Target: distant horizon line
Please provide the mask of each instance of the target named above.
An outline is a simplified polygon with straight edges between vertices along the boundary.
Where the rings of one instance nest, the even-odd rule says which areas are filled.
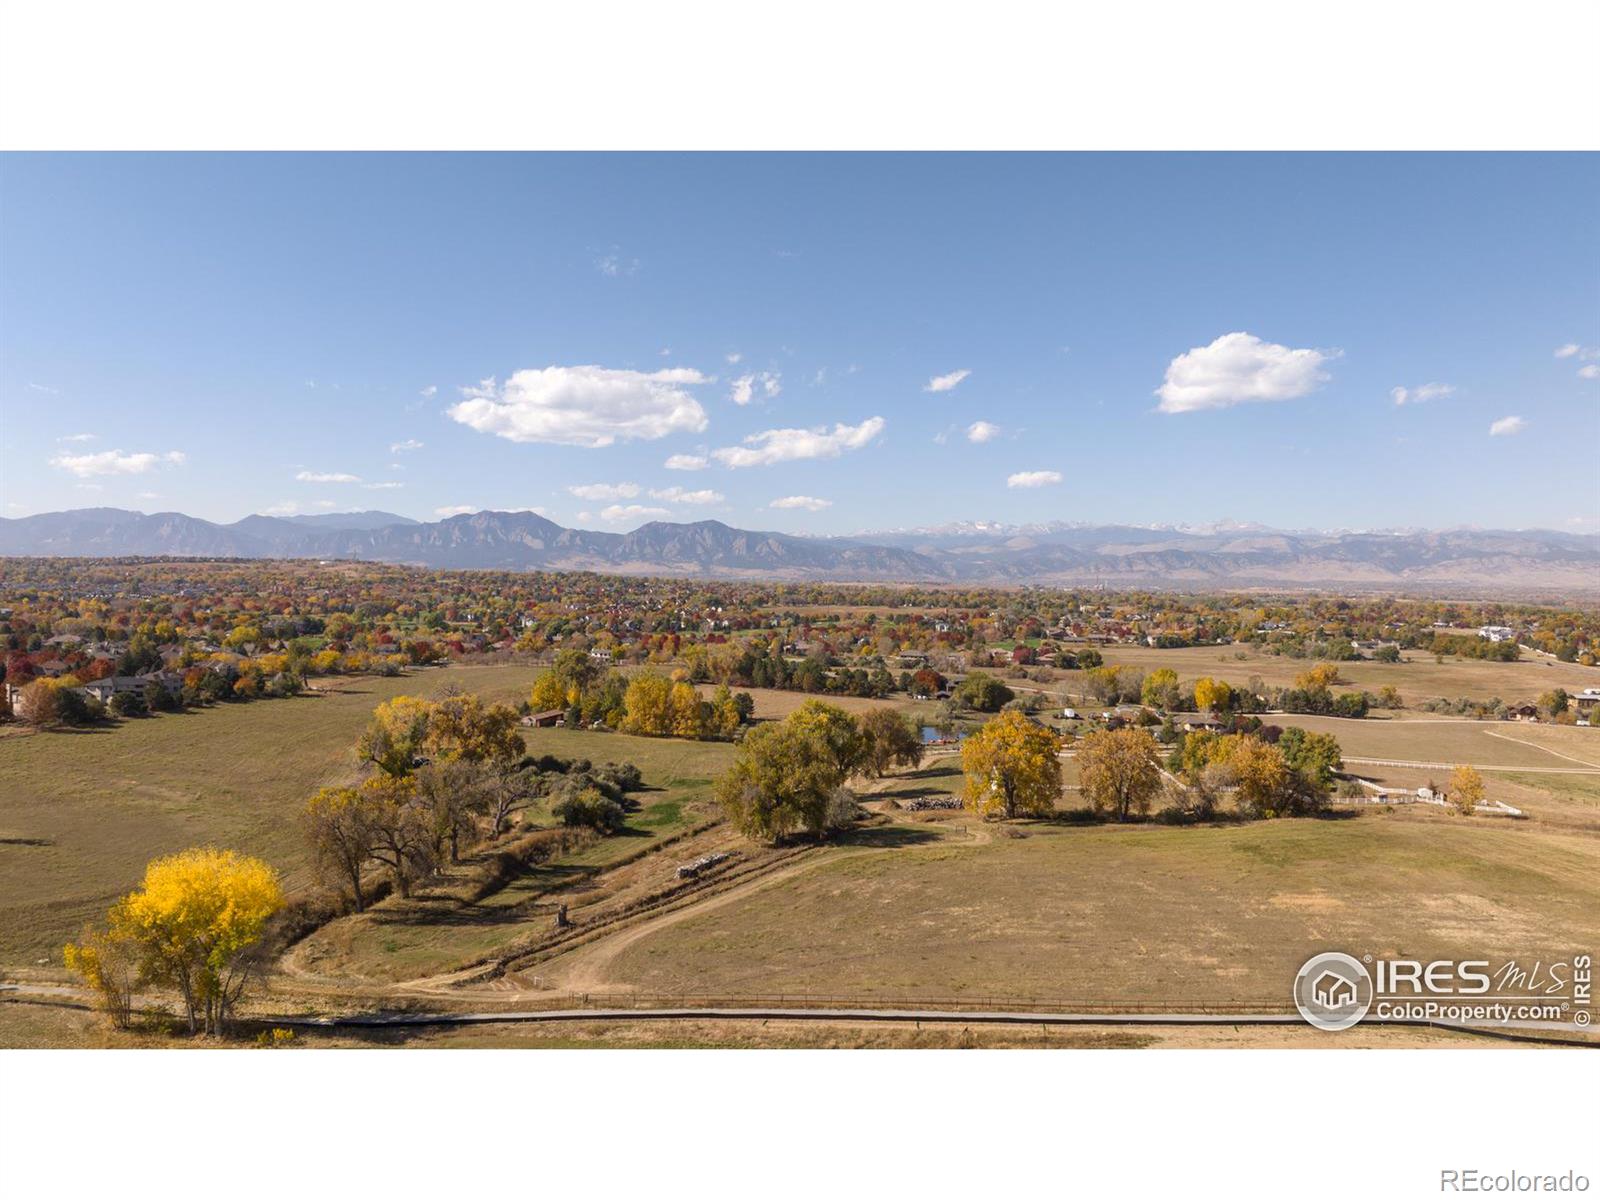
[[[1415,525],[1376,527],[1284,527],[1224,518],[1208,522],[1185,523],[1120,520],[1048,520],[1032,522],[1009,522],[977,518],[959,518],[948,521],[915,526],[883,527],[833,534],[796,532],[783,535],[818,540],[856,540],[878,536],[948,536],[1121,528],[1202,536],[1226,534],[1272,534],[1302,536],[1415,536],[1425,534],[1470,533],[1551,534],[1576,537],[1600,537],[1600,530],[1579,530],[1546,525],[1518,526],[1488,526],[1469,524],[1442,526]],[[754,529],[715,517],[686,520],[654,519],[629,528],[593,529],[578,525],[566,525],[534,507],[499,508],[494,506],[427,517],[413,517],[387,509],[352,509],[280,514],[253,511],[229,521],[196,516],[180,509],[141,510],[113,505],[91,505],[78,508],[52,509],[12,516],[0,516],[0,521],[15,521],[99,511],[124,513],[140,517],[171,515],[226,528],[254,517],[294,524],[300,519],[315,520],[376,515],[396,518],[396,524],[432,525],[483,515],[532,515],[564,529],[625,535],[653,525],[689,526],[715,523],[731,529]]]

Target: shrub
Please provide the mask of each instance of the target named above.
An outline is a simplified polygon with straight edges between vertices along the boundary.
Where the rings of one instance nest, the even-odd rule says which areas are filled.
[[[626,793],[640,790],[644,787],[641,770],[634,763],[612,763],[608,762],[595,769],[592,773],[596,779],[608,781],[619,793]]]
[[[552,814],[568,827],[587,827],[606,835],[618,833],[625,824],[625,813],[621,804],[592,786],[583,788],[558,801],[552,808]]]

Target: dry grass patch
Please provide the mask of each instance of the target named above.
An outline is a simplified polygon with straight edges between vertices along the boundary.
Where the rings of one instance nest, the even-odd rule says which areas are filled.
[[[262,857],[285,873],[291,888],[308,882],[307,860],[295,818],[306,797],[318,787],[348,780],[357,773],[351,748],[374,707],[397,694],[433,695],[450,683],[497,701],[521,700],[542,668],[528,665],[432,668],[407,677],[343,680],[340,691],[285,700],[259,701],[123,722],[114,727],[7,738],[0,742],[0,965],[57,961],[61,944],[138,881],[148,860],[189,846],[211,843]]]
[[[1240,1001],[1283,1003],[1300,962],[1321,949],[1443,957],[1547,957],[1600,943],[1600,841],[1511,822],[1466,821],[1442,812],[1396,812],[1336,820],[1284,821],[1206,828],[1029,826],[1029,837],[841,858],[716,912],[683,920],[627,947],[612,964],[614,982],[649,992],[726,994],[809,993],[902,999],[971,999],[1000,996],[1162,1004]]]

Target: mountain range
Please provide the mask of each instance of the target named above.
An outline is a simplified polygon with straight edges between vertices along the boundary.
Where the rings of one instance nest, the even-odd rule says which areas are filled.
[[[1600,591],[1600,535],[1541,531],[1292,532],[1229,522],[1202,528],[1052,523],[1018,526],[981,522],[838,537],[809,537],[733,528],[719,521],[651,522],[627,533],[567,529],[533,512],[482,511],[427,523],[380,511],[293,517],[253,515],[225,525],[173,512],[149,514],[114,508],[92,508],[0,519],[0,555],[282,558],[370,561],[455,569],[561,569],[712,577],[852,581],[1145,586],[1190,589],[1229,587],[1322,587],[1419,591]]]

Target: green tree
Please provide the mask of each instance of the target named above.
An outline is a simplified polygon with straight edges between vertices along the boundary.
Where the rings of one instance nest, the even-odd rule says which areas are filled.
[[[734,763],[715,785],[715,796],[733,823],[747,837],[776,841],[801,828],[820,838],[840,811],[834,796],[846,778],[821,722],[795,722],[793,713],[786,721],[757,725],[751,729],[736,751]]]
[[[1543,693],[1538,699],[1537,704],[1538,709],[1549,718],[1563,713],[1567,710],[1570,698],[1565,689],[1559,687]]]
[[[989,713],[998,712],[1003,706],[1014,698],[1014,692],[998,680],[983,672],[972,672],[955,690],[953,698],[976,711]]]
[[[1298,771],[1319,788],[1331,788],[1336,772],[1343,770],[1342,753],[1337,739],[1331,734],[1309,732],[1299,727],[1290,727],[1283,732],[1275,746],[1290,769]]]
[[[819,700],[807,700],[785,718],[785,723],[813,740],[814,744],[825,754],[837,776],[837,784],[842,784],[862,767],[868,747],[861,728],[842,708]]]
[[[923,746],[919,729],[911,719],[887,708],[879,708],[861,715],[858,719],[858,726],[865,744],[863,768],[867,773],[877,777],[885,776],[893,766],[917,767],[922,760]]]

